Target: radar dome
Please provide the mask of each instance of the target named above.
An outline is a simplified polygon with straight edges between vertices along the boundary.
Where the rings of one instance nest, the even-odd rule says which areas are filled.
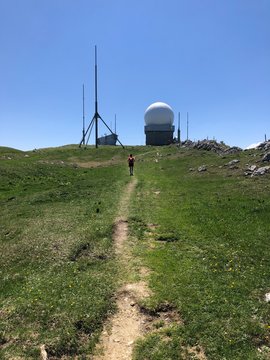
[[[145,125],[172,125],[173,123],[174,118],[174,114],[172,109],[168,104],[161,102],[155,102],[148,107],[145,112],[144,118],[145,122]]]

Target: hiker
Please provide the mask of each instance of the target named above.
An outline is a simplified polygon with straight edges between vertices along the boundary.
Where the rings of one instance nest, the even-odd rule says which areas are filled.
[[[135,159],[132,155],[131,153],[128,158],[128,164],[130,172],[130,175],[133,176],[133,171]]]

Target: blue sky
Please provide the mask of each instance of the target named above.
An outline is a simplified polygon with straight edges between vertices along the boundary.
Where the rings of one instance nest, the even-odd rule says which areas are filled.
[[[82,84],[85,83],[85,101],[86,123],[90,122],[94,112],[94,46],[98,45],[99,113],[109,126],[114,124],[114,117],[117,113],[117,131],[122,143],[141,145],[145,143],[144,126],[144,110],[155,101],[164,101],[173,108],[177,124],[177,115],[180,110],[182,139],[186,139],[186,113],[189,112],[189,135],[192,140],[208,138],[243,147],[264,139],[264,134],[270,137],[270,0],[51,0],[0,0],[0,145],[26,150],[81,142],[82,127]],[[101,127],[100,136],[107,131]],[[90,143],[95,142],[91,136]]]

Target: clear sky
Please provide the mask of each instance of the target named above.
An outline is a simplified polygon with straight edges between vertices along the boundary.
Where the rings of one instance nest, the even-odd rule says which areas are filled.
[[[86,122],[89,123],[94,113],[94,45],[98,46],[99,113],[109,126],[114,126],[114,117],[117,113],[117,132],[122,143],[140,145],[145,144],[144,125],[144,111],[152,102],[161,101],[168,103],[174,110],[177,126],[177,113],[181,112],[181,125],[182,139],[186,139],[186,113],[189,112],[189,137],[193,140],[208,138],[243,147],[264,139],[264,134],[270,137],[270,0],[0,0],[0,145],[26,150],[37,148],[79,143],[82,135],[82,84],[85,83],[85,104]],[[100,127],[100,136],[107,130]],[[95,142],[91,136],[89,144]]]

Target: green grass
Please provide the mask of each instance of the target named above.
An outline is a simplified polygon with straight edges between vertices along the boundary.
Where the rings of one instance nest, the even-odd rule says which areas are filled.
[[[177,308],[183,319],[183,324],[176,327],[169,337],[161,333],[156,333],[139,342],[136,349],[135,359],[184,359],[184,349],[189,346],[199,345],[203,347],[208,359],[257,359],[269,356],[269,352],[263,353],[270,345],[270,318],[269,305],[263,301],[264,294],[270,290],[270,264],[269,260],[270,234],[270,219],[269,176],[257,178],[247,178],[243,175],[246,162],[254,162],[253,154],[243,153],[222,158],[210,153],[182,149],[175,158],[157,155],[158,163],[151,159],[140,166],[138,190],[133,200],[132,218],[133,232],[138,239],[135,255],[140,256],[151,271],[150,286],[155,295],[143,305],[151,309],[157,308],[161,303],[168,302]],[[240,169],[233,170],[223,166],[235,157],[240,158]],[[209,171],[202,173],[197,172],[197,167],[205,163]],[[154,230],[147,230],[147,224],[156,224]]]
[[[39,346],[44,343],[49,356],[72,356],[91,353],[104,320],[114,308],[113,296],[117,283],[117,264],[115,260],[112,241],[112,229],[121,192],[128,179],[126,165],[123,161],[127,156],[127,152],[119,151],[122,160],[122,164],[97,168],[80,168],[75,164],[91,160],[96,149],[79,149],[75,147],[54,149],[45,149],[34,152],[23,153],[8,149],[0,149],[0,169],[1,173],[0,188],[1,218],[0,231],[1,243],[0,272],[1,280],[0,299],[1,303],[0,358],[12,359],[17,356],[27,359],[36,359],[40,356]],[[109,159],[119,153],[115,148],[100,150],[101,156],[98,162]]]
[[[145,311],[155,313],[166,303],[179,314],[182,321],[167,325],[161,320],[156,322],[154,331],[136,343],[134,356],[135,360],[182,359],[192,358],[191,349],[203,349],[208,359],[269,359],[270,337],[270,319],[269,304],[264,302],[264,294],[270,291],[270,276],[269,247],[270,221],[269,175],[251,178],[243,175],[247,163],[253,164],[261,158],[260,152],[252,151],[224,157],[208,152],[174,147],[130,147],[124,150],[119,147],[108,147],[80,149],[76,146],[66,146],[61,148],[41,149],[28,153],[0,147],[0,198],[1,212],[0,235],[0,302],[0,358],[38,359],[40,355],[39,345],[45,344],[49,357],[84,358],[92,353],[105,319],[115,308],[113,295],[122,280],[119,275],[119,265],[115,256],[112,241],[113,223],[117,213],[119,200],[128,181],[127,155],[131,152],[136,156],[135,174],[139,182],[133,195],[129,214],[130,234],[134,243],[134,263],[143,264],[150,269],[149,282],[153,295],[140,304]],[[237,169],[230,169],[225,165],[234,158],[240,158]],[[205,163],[208,171],[199,173],[196,168]]]

